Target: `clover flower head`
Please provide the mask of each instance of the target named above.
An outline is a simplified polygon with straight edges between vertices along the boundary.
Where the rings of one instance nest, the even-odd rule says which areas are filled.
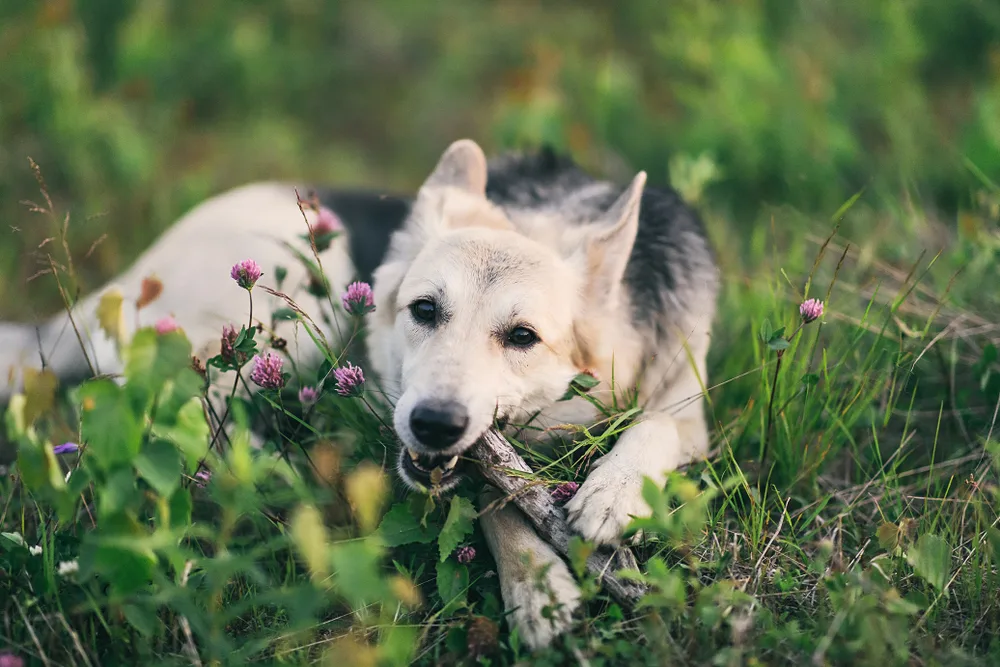
[[[476,555],[476,551],[474,547],[470,546],[466,546],[459,548],[456,552],[456,557],[459,563],[466,564],[475,559]]]
[[[43,547],[40,545],[35,545],[30,547],[29,546],[29,551],[30,555],[35,556],[41,555],[43,551]]]
[[[551,498],[556,502],[565,502],[571,499],[576,493],[579,487],[578,483],[574,482],[565,482],[555,487],[551,493]]]
[[[194,484],[200,488],[205,488],[209,481],[211,480],[212,474],[209,470],[199,470],[194,476]]]
[[[158,335],[164,335],[178,330],[179,326],[175,319],[169,315],[159,319],[155,324],[154,327]]]
[[[60,576],[65,577],[75,573],[79,571],[79,565],[76,559],[69,561],[63,561],[58,564],[57,572]]]
[[[308,407],[314,405],[318,399],[318,392],[315,387],[305,386],[300,389],[298,396],[299,402],[304,406]]]
[[[321,205],[318,210],[316,219],[310,227],[315,235],[325,235],[340,231],[343,227],[341,220],[332,210]]]
[[[282,370],[283,362],[282,358],[268,351],[264,356],[256,355],[253,360],[254,366],[251,372],[251,380],[260,387],[267,389],[279,389],[284,386],[284,378],[282,374]]]
[[[262,271],[259,265],[253,259],[246,259],[234,265],[231,270],[231,277],[243,288],[247,290],[251,290],[262,275]]]
[[[350,284],[341,297],[344,309],[351,315],[361,316],[366,314],[375,310],[372,287],[367,283],[358,281]]]
[[[20,657],[9,652],[0,653],[0,667],[24,667],[24,660]]]
[[[801,304],[799,309],[801,318],[804,323],[809,323],[817,319],[823,315],[824,311],[824,306],[823,302],[814,298],[807,300]]]
[[[363,392],[365,380],[363,372],[361,368],[348,362],[347,367],[337,367],[333,372],[336,383],[336,389],[337,393],[345,397],[360,396]]]

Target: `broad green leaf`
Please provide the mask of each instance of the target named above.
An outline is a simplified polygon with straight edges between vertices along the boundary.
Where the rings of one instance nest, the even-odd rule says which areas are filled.
[[[918,575],[939,591],[944,591],[951,568],[951,550],[947,542],[937,535],[928,533],[922,535],[907,553],[907,560]]]
[[[436,527],[422,526],[417,518],[413,516],[408,503],[401,503],[393,506],[384,516],[378,529],[379,536],[384,544],[389,548],[412,543],[429,543],[434,540],[438,533]]]
[[[170,521],[170,527],[176,529],[183,528],[191,524],[192,512],[192,499],[189,489],[179,487],[174,492],[169,501]]]
[[[135,475],[131,468],[123,467],[116,470],[110,474],[104,484],[97,486],[98,502],[98,512],[100,516],[112,516],[134,506],[138,498]]]
[[[471,534],[473,527],[473,522],[478,515],[472,503],[467,499],[455,494],[452,498],[447,518],[438,538],[440,555],[440,560],[444,561],[458,546],[467,535]]]
[[[192,474],[198,463],[207,453],[210,440],[210,431],[200,399],[192,397],[177,413],[175,422],[168,426],[154,424],[153,434],[171,442],[180,450],[184,457],[187,471]]]
[[[181,461],[178,451],[170,442],[160,439],[153,439],[144,447],[135,460],[135,465],[138,472],[157,492],[161,497],[168,498],[179,485],[181,477]]]
[[[131,604],[127,604],[122,607],[123,614],[130,624],[144,637],[149,638],[153,636],[159,623],[159,620],[154,612],[140,606]]]
[[[438,562],[436,569],[436,579],[438,593],[444,606],[442,614],[447,617],[457,609],[466,606],[467,602],[466,597],[469,581],[468,570],[465,566],[452,559]]]
[[[390,594],[388,583],[381,575],[381,562],[383,551],[377,541],[367,538],[361,540],[337,543],[330,550],[330,559],[335,571],[336,592],[342,596],[356,609],[370,603],[386,599]]]
[[[86,383],[79,390],[82,411],[81,418],[81,435],[88,444],[88,452],[100,467],[108,470],[120,463],[130,463],[138,453],[142,442],[143,432],[142,423],[134,414],[123,390],[111,380],[103,379]]]

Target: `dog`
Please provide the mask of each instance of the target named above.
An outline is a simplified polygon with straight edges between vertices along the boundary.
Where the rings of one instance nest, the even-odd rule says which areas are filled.
[[[640,494],[644,476],[662,485],[670,471],[708,453],[709,435],[704,412],[706,362],[720,281],[713,252],[699,217],[671,188],[647,186],[642,171],[625,187],[591,177],[567,157],[548,149],[487,158],[476,142],[461,139],[448,148],[414,197],[314,189],[322,204],[338,215],[346,230],[319,258],[336,290],[353,278],[372,281],[375,309],[368,320],[368,361],[387,396],[394,397],[393,424],[401,444],[396,468],[402,481],[413,489],[448,491],[471,472],[463,455],[493,425],[590,425],[599,417],[592,403],[580,398],[560,402],[573,378],[586,371],[600,380],[589,395],[606,402],[637,395],[642,411],[607,454],[597,461],[566,508],[570,524],[581,536],[598,544],[617,544],[631,518],[650,513]],[[304,289],[308,277],[282,249],[306,229],[291,184],[255,184],[218,196],[190,211],[117,281],[127,301],[138,298],[143,277],[156,273],[166,285],[162,296],[141,313],[149,320],[172,314],[203,358],[216,352],[222,325],[247,321],[248,305],[234,294],[227,266],[254,256],[267,272],[280,264],[289,270],[284,282],[304,312],[324,305]],[[497,565],[502,596],[512,625],[531,649],[544,647],[570,626],[581,595],[567,565],[512,504],[482,515],[481,526]],[[91,363],[68,342],[65,314],[37,328],[7,324],[0,327],[0,364],[16,363],[41,346],[46,364],[63,378],[87,374],[90,364],[111,373],[121,371],[112,342],[93,345]],[[313,344],[288,346],[300,364],[320,363]],[[97,327],[92,315],[102,289],[78,308],[84,329]],[[490,503],[498,492],[485,487],[480,502]],[[272,297],[265,308],[285,305]]]

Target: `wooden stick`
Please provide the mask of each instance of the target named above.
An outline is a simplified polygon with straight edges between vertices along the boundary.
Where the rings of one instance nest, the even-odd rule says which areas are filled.
[[[552,501],[549,491],[522,476],[511,475],[506,471],[515,471],[531,474],[532,470],[501,433],[490,428],[472,449],[473,456],[478,459],[480,471],[487,480],[512,499],[535,527],[541,537],[551,544],[561,554],[568,557],[571,532],[562,510]],[[627,607],[632,608],[647,589],[643,584],[617,576],[617,572],[623,569],[639,570],[633,551],[626,547],[616,548],[605,546],[594,551],[587,560],[587,568],[598,580],[615,600]]]

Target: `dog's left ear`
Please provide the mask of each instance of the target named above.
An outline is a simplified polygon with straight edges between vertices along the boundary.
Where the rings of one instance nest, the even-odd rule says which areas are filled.
[[[600,299],[616,296],[635,242],[638,229],[640,204],[647,176],[644,171],[638,173],[627,188],[604,214],[587,228],[586,252],[588,277],[587,294]]]
[[[442,155],[430,176],[426,180],[421,189],[448,187],[456,188],[473,195],[485,196],[488,169],[485,154],[479,145],[471,139],[462,139],[452,143]]]

